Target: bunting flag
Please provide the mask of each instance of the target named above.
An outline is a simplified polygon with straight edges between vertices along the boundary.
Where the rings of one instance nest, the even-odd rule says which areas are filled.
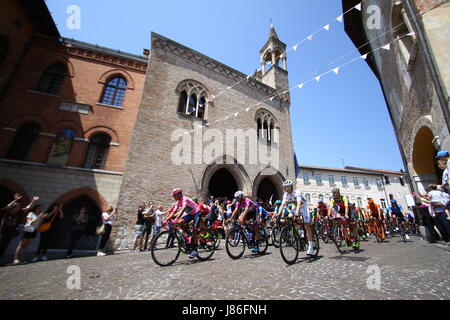
[[[320,80],[321,76],[317,76],[316,78],[315,76],[315,79],[318,83]]]
[[[246,112],[247,112],[251,109],[249,108],[250,107],[246,108]]]
[[[303,88],[304,84],[305,83],[302,83],[297,86],[299,89]]]
[[[365,54],[360,57],[365,60],[366,60],[366,59],[368,55],[369,54]]]
[[[342,23],[343,21],[343,15],[340,16],[336,18],[337,21]]]
[[[297,44],[292,47],[294,51],[297,51],[297,49],[299,45]]]
[[[234,114],[234,115],[236,118],[239,112],[237,112]]]
[[[337,75],[339,73],[339,69],[341,68],[338,67],[334,69],[333,68],[333,72]]]
[[[313,39],[313,35],[312,34],[306,38],[309,40],[310,41],[314,40]]]
[[[354,7],[356,9],[360,11],[361,11],[361,3],[360,3]]]
[[[330,27],[330,25],[328,24],[324,26],[324,29],[327,31],[329,31]]]
[[[389,51],[390,49],[390,43],[388,43],[388,44],[382,47],[384,49]]]
[[[248,80],[250,79],[251,75],[249,75],[245,78]]]

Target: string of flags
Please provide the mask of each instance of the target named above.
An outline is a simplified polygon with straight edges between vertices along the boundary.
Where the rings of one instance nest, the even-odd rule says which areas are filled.
[[[330,73],[334,73],[338,75],[341,69],[346,66],[357,61],[360,61],[361,59],[366,60],[369,54],[382,49],[387,51],[391,50],[391,44],[404,38],[410,36],[414,35],[414,31],[401,37],[397,38],[392,41],[373,50],[363,55],[361,55],[351,60],[323,73],[319,75],[302,82],[299,84],[274,95],[271,95],[263,99],[249,107],[245,108],[245,113],[249,112],[253,107],[259,107],[262,103],[270,100],[271,102],[277,96],[287,93],[295,89],[301,89],[307,84],[314,81],[319,82],[322,78],[324,76]],[[211,124],[227,120],[231,118],[235,118],[242,112],[238,111],[230,114],[223,118],[221,118],[211,122]],[[193,129],[182,134],[179,136],[187,135],[196,131],[196,129]],[[197,125],[198,128],[201,129],[209,125]]]

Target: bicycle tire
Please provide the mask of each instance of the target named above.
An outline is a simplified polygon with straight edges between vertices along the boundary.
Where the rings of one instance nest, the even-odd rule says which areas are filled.
[[[164,267],[172,265],[178,258],[181,252],[182,241],[177,233],[175,236],[173,242],[173,246],[169,247],[167,246],[169,239],[170,231],[163,231],[152,240],[151,245],[151,256],[154,262],[158,265]],[[167,260],[162,258],[167,257]]]
[[[297,260],[299,252],[299,246],[300,246],[298,237],[296,233],[294,232],[294,228],[290,226],[287,226],[282,229],[280,237],[280,242],[279,247],[282,258],[286,264],[290,265],[294,264]],[[294,252],[293,258],[289,257],[288,258],[287,249],[289,246]]]
[[[272,240],[274,248],[279,248],[280,239],[282,228],[281,226],[277,226],[273,228],[272,235],[273,240]]]
[[[245,250],[246,243],[244,235],[243,235],[241,231],[240,233],[238,228],[233,228],[227,233],[226,237],[225,248],[226,246],[226,251],[228,255],[231,259],[236,260],[240,258],[243,254]],[[231,252],[231,248],[237,248],[241,246],[242,244],[242,250],[239,254],[239,250],[237,250],[238,254],[235,254]]]
[[[198,252],[197,258],[202,261],[205,261],[210,259],[214,253],[216,248],[216,241],[215,234],[211,232],[205,231],[200,231],[199,234],[199,244],[197,248],[197,252]]]

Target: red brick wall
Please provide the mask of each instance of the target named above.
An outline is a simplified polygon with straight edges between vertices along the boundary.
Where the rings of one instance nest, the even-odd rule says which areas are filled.
[[[14,136],[14,132],[4,131],[4,127],[17,128],[28,121],[30,116],[41,125],[41,132],[56,134],[61,128],[72,128],[76,133],[78,138],[89,139],[94,133],[103,132],[109,134],[113,143],[119,143],[119,146],[111,146],[104,170],[123,171],[130,141],[140,101],[145,75],[145,68],[138,69],[121,64],[102,60],[90,51],[74,52],[56,41],[42,38],[34,38],[31,46],[24,57],[12,80],[11,84],[0,103],[0,158],[4,158],[7,154]],[[64,80],[59,96],[52,96],[34,92],[44,69],[56,61],[63,61],[68,67],[70,75]],[[117,73],[127,77],[129,87],[121,109],[97,105],[101,97],[104,86],[101,80],[105,80],[105,75],[111,75]],[[46,136],[39,136],[32,160],[38,162],[46,163],[54,138]],[[82,166],[86,154],[88,143],[81,141],[75,141],[67,164],[69,166]],[[60,103],[64,100],[92,105],[92,111],[87,115],[66,111],[59,109]]]
[[[417,8],[419,12],[422,12],[430,10],[443,4],[449,1],[447,0],[414,0]]]

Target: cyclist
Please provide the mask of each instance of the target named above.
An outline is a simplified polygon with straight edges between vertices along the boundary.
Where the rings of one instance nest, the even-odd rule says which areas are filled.
[[[322,219],[323,218],[327,217],[328,213],[328,207],[326,203],[321,199],[318,201],[317,208],[317,212],[318,220]]]
[[[244,224],[244,222],[249,221],[253,219],[257,219],[257,207],[253,201],[248,198],[244,197],[244,193],[242,191],[238,191],[234,194],[235,200],[235,208],[233,213],[231,217],[227,222],[232,221],[236,216],[239,211],[240,215],[238,221],[240,224]],[[256,243],[255,247],[250,250],[254,253],[258,253],[260,251],[259,246],[260,235],[259,230],[258,224],[254,224],[254,231]]]
[[[370,198],[368,200],[368,204],[366,207],[368,213],[370,217],[378,220],[381,226],[382,232],[382,237],[383,241],[386,237],[385,234],[385,230],[383,222],[383,214],[382,210],[378,204],[375,204],[374,200]]]
[[[308,244],[307,255],[311,255],[314,253],[314,249],[313,234],[310,223],[311,223],[311,218],[307,204],[306,200],[303,196],[298,190],[294,190],[293,183],[290,179],[283,182],[284,192],[282,203],[279,209],[279,212],[283,212],[283,216],[284,214],[283,209],[290,204],[296,205],[295,216],[299,216],[299,212],[302,214],[308,240]]]
[[[334,208],[336,211],[336,216],[339,217],[348,219],[349,221],[353,221],[353,215],[351,211],[349,206],[349,202],[347,197],[340,194],[340,188],[333,188],[331,191],[333,195],[330,200],[330,205],[328,211],[328,216],[332,218],[332,209]],[[356,239],[353,243],[353,247],[358,248],[360,247],[360,243],[357,235],[356,226],[350,223],[350,232],[352,236]]]
[[[200,206],[191,199],[187,197],[182,195],[182,189],[177,188],[172,191],[172,195],[176,202],[174,206],[172,211],[167,219],[169,222],[174,216],[180,226],[186,225],[193,220],[193,235],[192,252],[187,256],[192,259],[198,255],[197,249],[198,235],[198,230],[202,214]]]
[[[392,199],[391,201],[391,205],[388,209],[388,211],[392,212],[392,217],[393,221],[395,219],[397,220],[397,224],[401,223],[403,226],[404,232],[406,233],[407,227],[407,222],[404,215],[403,210],[401,205],[399,205],[395,199]],[[406,239],[410,240],[409,239],[409,236],[406,234]]]

